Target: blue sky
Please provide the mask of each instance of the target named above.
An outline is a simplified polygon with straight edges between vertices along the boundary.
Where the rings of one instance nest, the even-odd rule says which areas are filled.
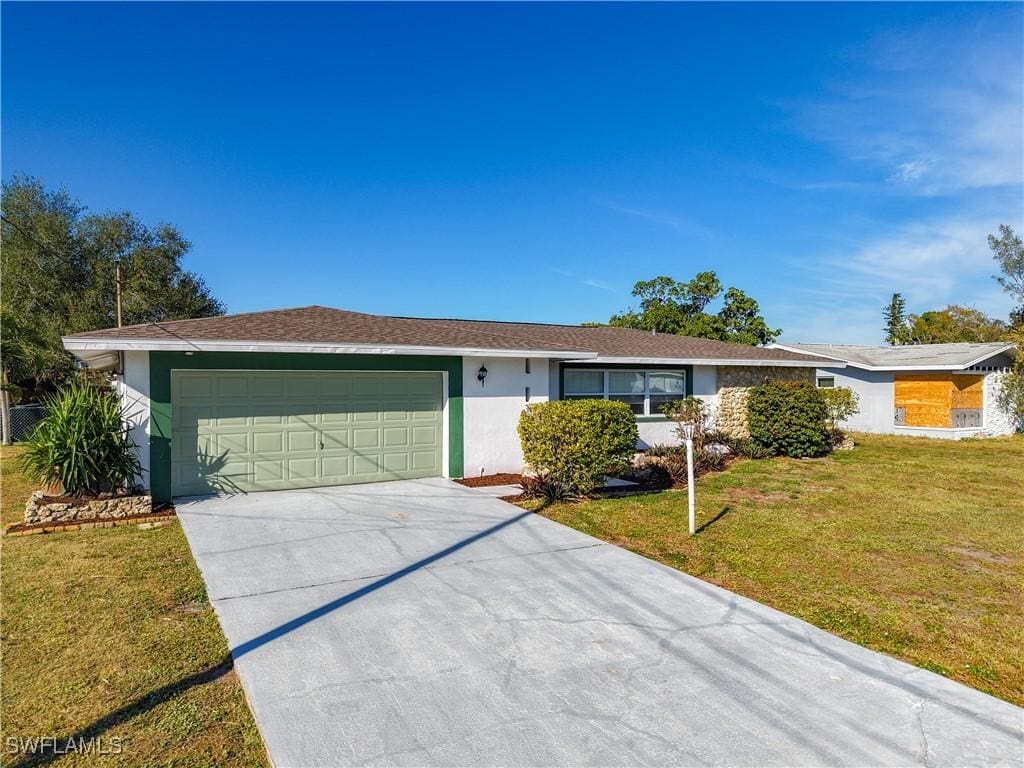
[[[202,274],[231,311],[318,304],[378,313],[570,322],[601,320],[631,304],[632,283],[663,273],[685,279],[706,268],[760,300],[767,319],[791,341],[881,342],[880,309],[894,290],[903,291],[912,312],[959,302],[1004,317],[1011,304],[995,282],[985,236],[1003,222],[1024,230],[1024,6],[995,4],[593,5],[62,4],[5,2],[2,7],[2,177],[21,171],[68,190],[93,210],[131,209],[148,222],[173,221],[194,244],[186,265]]]

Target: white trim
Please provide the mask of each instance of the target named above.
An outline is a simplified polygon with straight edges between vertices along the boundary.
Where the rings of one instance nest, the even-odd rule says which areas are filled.
[[[827,365],[818,367],[828,368],[849,366],[864,370],[873,371],[954,371],[965,370],[987,359],[1015,349],[1015,344],[1009,343],[1002,348],[988,352],[978,358],[963,364],[950,364],[902,365],[887,365],[879,366],[865,364],[827,355],[819,352],[813,352],[797,347],[777,344],[772,347],[803,354],[814,355],[845,364],[843,365]]]
[[[809,356],[809,360],[733,359],[701,358],[667,358],[633,357],[602,357],[598,356],[587,360],[587,363],[614,365],[690,365],[713,366],[768,367],[795,367],[812,368],[823,367],[822,362],[828,362],[828,367],[845,367],[845,364],[833,365],[830,360],[825,360],[819,357]]]
[[[99,337],[62,337],[65,348],[73,353],[81,351],[115,350],[204,352],[259,352],[387,355],[391,354],[550,358],[567,359],[590,359],[596,357],[595,352],[551,350],[527,350],[397,345],[372,345],[301,342],[279,342],[224,340],[150,339],[115,339]]]

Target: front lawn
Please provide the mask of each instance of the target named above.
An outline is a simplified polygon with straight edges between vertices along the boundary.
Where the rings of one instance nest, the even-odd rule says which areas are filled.
[[[179,525],[175,523],[146,531],[134,526],[21,537],[4,537],[0,592],[2,611],[2,697],[0,705],[4,765],[44,765],[58,757],[51,748],[35,755],[9,753],[10,740],[57,736],[63,749],[69,736],[85,746],[95,737],[93,754],[59,756],[60,766],[101,764],[198,766],[217,765],[267,766],[263,745],[228,659],[228,647],[207,599],[204,586]],[[16,469],[17,448],[3,448],[0,496],[4,526],[21,520],[26,498],[32,489]],[[103,757],[97,751],[112,749],[119,738],[123,754]]]
[[[548,517],[777,608],[848,639],[947,676],[1024,706],[1024,669],[1019,662],[1024,640],[1024,437],[955,442],[857,434],[857,449],[818,460],[739,460],[724,472],[697,480],[698,535],[688,536],[686,490],[554,506],[541,511]]]

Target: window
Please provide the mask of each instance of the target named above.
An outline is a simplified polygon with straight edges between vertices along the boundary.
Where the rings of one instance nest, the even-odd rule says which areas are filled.
[[[817,377],[817,386],[820,388],[835,388],[835,377]]]
[[[531,372],[531,362],[529,358],[525,358],[525,374],[530,374]]]
[[[645,373],[641,371],[620,371],[614,370],[608,372],[608,399],[621,401],[629,405],[636,415],[645,415]]]
[[[653,371],[614,369],[605,370],[565,368],[563,372],[564,399],[609,399],[625,402],[637,416],[660,416],[663,404],[685,398],[685,373],[681,371]]]
[[[665,404],[685,398],[685,381],[683,373],[671,372],[659,372],[649,373],[650,409],[651,414],[661,414],[661,407]]]
[[[578,399],[593,398],[604,399],[605,389],[605,372],[600,370],[568,369],[564,371],[564,390],[566,399]]]

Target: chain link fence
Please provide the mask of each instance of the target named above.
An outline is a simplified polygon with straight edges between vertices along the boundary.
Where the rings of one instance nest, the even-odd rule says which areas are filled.
[[[46,415],[46,409],[44,405],[38,404],[13,406],[10,410],[11,416],[11,432],[14,443],[24,439]],[[3,425],[0,425],[0,438],[2,438]]]

